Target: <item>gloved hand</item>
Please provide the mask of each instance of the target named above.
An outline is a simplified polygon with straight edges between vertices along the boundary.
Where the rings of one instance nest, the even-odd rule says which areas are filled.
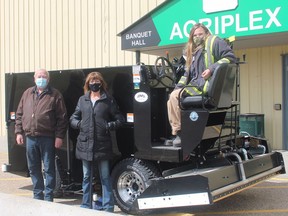
[[[107,125],[107,130],[115,130],[117,125],[116,126],[116,122],[112,121],[110,122],[108,122]]]

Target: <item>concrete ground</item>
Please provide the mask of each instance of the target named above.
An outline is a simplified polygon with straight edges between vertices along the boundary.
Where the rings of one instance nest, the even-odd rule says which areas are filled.
[[[287,205],[288,197],[288,174],[282,174],[260,183],[255,186],[229,197],[217,202],[212,205],[204,206],[199,206],[188,209],[174,210],[163,210],[156,212],[152,215],[162,216],[166,215],[173,216],[186,216],[217,215],[230,216],[234,215],[241,216],[275,216],[273,215],[284,216],[288,215],[288,209]],[[52,216],[62,216],[67,215],[72,216],[76,216],[105,215],[126,215],[117,208],[114,214],[97,211],[96,210],[84,209],[79,207],[82,197],[78,194],[67,194],[60,199],[56,198],[54,202],[52,203],[32,199],[32,186],[30,178],[24,177],[8,172],[4,172],[0,170],[0,215],[3,216],[17,215],[26,216],[40,216]],[[0,137],[0,166],[8,162],[7,142],[5,137]]]
[[[67,215],[71,216],[75,215],[79,216],[80,215],[86,216],[93,215],[118,215],[123,213],[116,207],[114,214],[93,210],[80,208],[80,205],[82,196],[79,194],[64,194],[64,196],[60,198],[55,198],[53,203],[42,201],[32,199],[32,183],[30,177],[23,177],[19,175],[8,172],[3,172],[3,165],[8,163],[8,148],[7,144],[6,137],[0,137],[0,164],[1,168],[0,173],[0,215],[5,216],[18,215],[17,212],[23,216],[29,215],[30,216],[48,215],[59,216]]]

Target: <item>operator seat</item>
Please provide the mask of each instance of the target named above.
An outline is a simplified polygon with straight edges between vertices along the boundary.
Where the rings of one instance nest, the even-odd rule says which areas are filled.
[[[236,68],[237,70],[236,64],[231,64],[223,63],[218,66],[215,70],[209,81],[209,85],[207,93],[200,95],[188,96],[184,97],[180,97],[179,103],[179,107],[182,109],[202,108],[210,110],[223,109],[230,108],[232,105],[234,83],[236,74]],[[186,88],[184,87],[181,92]]]
[[[205,94],[192,96],[180,97],[179,102],[179,106],[181,109],[181,143],[183,158],[193,152],[197,155],[200,156],[204,154],[213,146],[220,135],[221,130],[215,129],[224,124],[227,110],[232,107],[233,95],[237,68],[236,64],[226,64],[226,63],[218,66],[215,70],[209,81],[208,91]],[[182,92],[185,87],[181,90]]]

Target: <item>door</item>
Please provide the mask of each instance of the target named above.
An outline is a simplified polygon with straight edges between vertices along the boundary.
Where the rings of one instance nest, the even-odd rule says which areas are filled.
[[[282,55],[283,79],[283,100],[282,98],[283,104],[283,126],[283,149],[287,150],[288,148],[288,111],[287,113],[288,107],[288,54],[284,54],[286,55]]]

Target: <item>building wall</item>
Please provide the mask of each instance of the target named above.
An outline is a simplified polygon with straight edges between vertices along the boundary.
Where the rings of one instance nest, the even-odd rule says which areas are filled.
[[[246,54],[246,63],[241,65],[240,70],[240,97],[241,103],[240,110],[241,114],[250,113],[264,114],[265,130],[265,136],[269,141],[273,149],[282,149],[283,147],[282,133],[283,117],[282,110],[274,110],[274,104],[283,104],[282,99],[282,59],[281,54],[288,53],[288,45],[282,46],[266,47],[242,50],[237,50],[236,55],[242,59],[243,54]]]
[[[165,0],[57,0],[0,0],[0,89],[0,136],[6,135],[5,120],[5,113],[4,74],[10,72],[29,72],[33,71],[37,68],[45,68],[49,70],[55,70],[99,67],[136,64],[135,53],[129,52],[121,51],[121,41],[117,34],[160,4]],[[147,64],[154,63],[155,57],[150,57],[146,55],[141,55],[141,60]]]

